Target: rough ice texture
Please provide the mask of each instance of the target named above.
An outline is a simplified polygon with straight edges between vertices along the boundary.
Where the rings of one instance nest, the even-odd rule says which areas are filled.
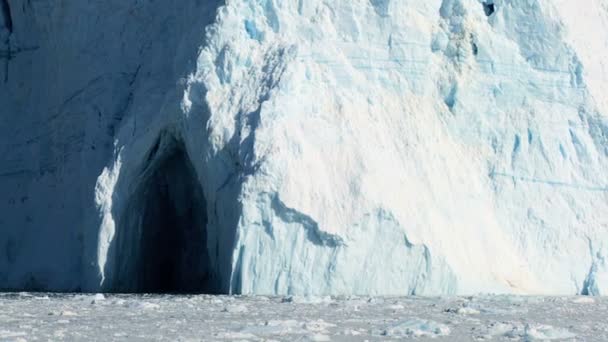
[[[291,297],[186,295],[127,295],[123,294],[93,295],[35,293],[22,292],[18,293],[0,293],[0,339],[5,341],[46,340],[102,340],[123,341],[140,340],[201,341],[334,341],[338,342],[401,341],[431,342],[436,341],[570,341],[605,342],[608,338],[608,321],[604,318],[608,308],[608,297],[594,299],[587,296],[545,297],[504,295],[492,296],[394,297],[386,298],[362,296],[312,297],[310,301],[290,301]],[[464,315],[460,313],[465,308],[477,308],[478,315]]]
[[[460,294],[484,292],[538,294],[608,294],[608,95],[608,1],[534,0],[350,0],[346,1],[284,0],[181,1],[179,6],[161,1],[54,2],[6,0],[0,8],[0,62],[4,64],[0,86],[0,288],[115,290],[120,276],[137,270],[120,259],[146,231],[145,207],[166,205],[145,195],[150,174],[172,175],[159,166],[180,150],[197,179],[176,181],[177,187],[199,186],[202,193],[191,207],[204,209],[207,276],[218,292],[270,294]]]

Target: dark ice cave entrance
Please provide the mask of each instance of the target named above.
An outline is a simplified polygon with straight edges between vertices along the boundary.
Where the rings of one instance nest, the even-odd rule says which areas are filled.
[[[116,231],[114,252],[116,265],[110,292],[149,293],[219,293],[220,287],[209,257],[207,247],[207,219],[205,198],[193,167],[183,146],[172,137],[170,142],[160,140],[150,153],[148,166],[144,172],[143,180],[134,193]]]
[[[486,1],[482,3],[485,15],[487,16],[491,16],[495,11],[495,5],[493,2],[493,0],[486,0]]]

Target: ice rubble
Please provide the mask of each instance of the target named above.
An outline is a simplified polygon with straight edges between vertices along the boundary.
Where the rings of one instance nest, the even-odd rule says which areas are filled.
[[[8,113],[0,123],[3,157],[0,181],[4,203],[0,246],[6,246],[6,257],[0,257],[0,287],[102,290],[142,290],[141,250],[159,250],[158,260],[146,260],[159,267],[169,250],[152,237],[170,226],[185,227],[184,216],[201,239],[182,238],[187,257],[200,254],[199,265],[188,268],[185,261],[172,261],[177,269],[198,269],[198,275],[182,271],[177,279],[197,276],[200,291],[270,294],[432,294],[488,292],[597,295],[608,293],[608,130],[607,63],[600,57],[608,51],[608,0],[595,0],[582,7],[571,1],[387,0],[320,1],[233,0],[229,1],[186,1],[182,8],[163,3],[138,4],[113,1],[96,5],[73,1],[60,8],[38,2],[7,10],[0,39],[16,57],[8,60],[0,101]],[[150,213],[155,206],[178,218],[167,223]],[[187,203],[196,213],[187,213],[178,203]]]
[[[413,337],[418,338],[422,337],[433,338],[450,335],[450,329],[447,325],[432,321],[415,318],[394,325],[384,330],[376,332],[377,335],[401,338],[409,338]]]

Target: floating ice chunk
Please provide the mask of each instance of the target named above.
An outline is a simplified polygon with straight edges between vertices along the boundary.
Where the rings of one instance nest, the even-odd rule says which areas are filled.
[[[22,336],[26,336],[28,334],[25,332],[15,332],[8,330],[0,330],[0,338],[5,339],[10,339],[17,338]]]
[[[123,299],[115,299],[117,300],[113,300],[111,303],[114,305],[122,306],[125,305],[126,301]]]
[[[283,304],[284,303],[309,304],[327,304],[332,302],[332,300],[330,296],[287,296],[282,299]]]
[[[160,307],[160,305],[155,303],[147,302],[138,302],[134,303],[128,303],[127,306],[130,307],[145,310],[159,309]]]
[[[470,307],[468,303],[466,303],[460,307],[456,308],[450,308],[446,310],[445,311],[445,312],[458,314],[461,315],[475,315],[480,314],[480,310],[476,309],[477,308]]]
[[[381,297],[372,297],[367,299],[367,303],[372,304],[382,304],[386,301]]]
[[[247,306],[240,304],[242,305],[229,305],[225,307],[222,311],[224,312],[233,313],[244,313],[248,312],[248,310]]]
[[[461,315],[476,315],[480,314],[480,311],[476,309],[469,307],[462,307],[460,308],[455,312]]]
[[[573,303],[582,304],[591,304],[595,303],[595,301],[592,297],[586,296],[577,296],[579,297],[575,297],[572,301]]]
[[[404,306],[399,304],[392,304],[394,305],[390,305],[389,304],[388,309],[397,311],[398,310],[403,310],[404,308]]]
[[[481,336],[477,336],[478,339],[491,339],[498,336],[509,337],[514,338],[518,336],[513,332],[517,330],[517,327],[515,325],[507,323],[501,322],[492,322],[486,327],[485,331]]]
[[[310,331],[320,333],[327,332],[327,329],[332,327],[336,327],[336,325],[331,323],[325,322],[324,320],[320,319],[319,320],[313,321],[308,322],[303,325],[304,328]]]
[[[550,325],[526,325],[525,332],[523,336],[524,340],[557,340],[568,339],[576,337],[576,334],[572,333],[564,328],[555,327]]]
[[[224,302],[223,300],[216,298],[214,298],[208,301],[210,302],[208,303],[213,304],[223,304]]]
[[[225,340],[246,340],[257,339],[256,335],[250,334],[251,333],[237,332],[223,332],[216,334],[215,337]]]
[[[303,323],[295,320],[271,320],[263,323],[263,325],[258,326],[254,326],[248,327],[242,330],[243,332],[250,333],[258,335],[276,335],[299,334],[306,334],[310,332],[302,328]]]
[[[522,339],[526,341],[535,340],[557,340],[568,339],[576,337],[576,334],[572,333],[566,329],[549,325],[539,324],[528,324],[524,325],[521,323],[494,322],[489,325],[486,334],[482,338],[490,339],[497,337],[506,337],[512,339]]]
[[[343,331],[343,334],[347,336],[358,336],[363,334],[363,332],[358,330],[352,329],[347,329]]]
[[[322,334],[314,334],[312,335],[307,337],[308,340],[313,341],[317,341],[322,342],[327,341],[331,341],[331,339],[329,336]]]
[[[105,301],[105,296],[103,294],[99,293],[94,295],[93,295],[91,299],[91,304],[97,304],[103,301]]]
[[[414,318],[407,321],[393,325],[380,332],[380,335],[391,337],[428,337],[433,338],[443,336],[448,336],[451,332],[448,326],[431,320],[427,320],[416,318]]]

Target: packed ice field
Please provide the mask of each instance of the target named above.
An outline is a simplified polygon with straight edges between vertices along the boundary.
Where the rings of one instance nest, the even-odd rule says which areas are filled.
[[[273,297],[257,296],[251,297],[196,295],[101,295],[26,293],[2,293],[0,297],[0,341],[153,341],[157,340],[188,341],[381,341],[412,339],[419,341],[432,340],[461,341],[527,341],[544,340],[567,341],[608,341],[608,299],[599,297],[534,297],[512,296],[438,297]]]

